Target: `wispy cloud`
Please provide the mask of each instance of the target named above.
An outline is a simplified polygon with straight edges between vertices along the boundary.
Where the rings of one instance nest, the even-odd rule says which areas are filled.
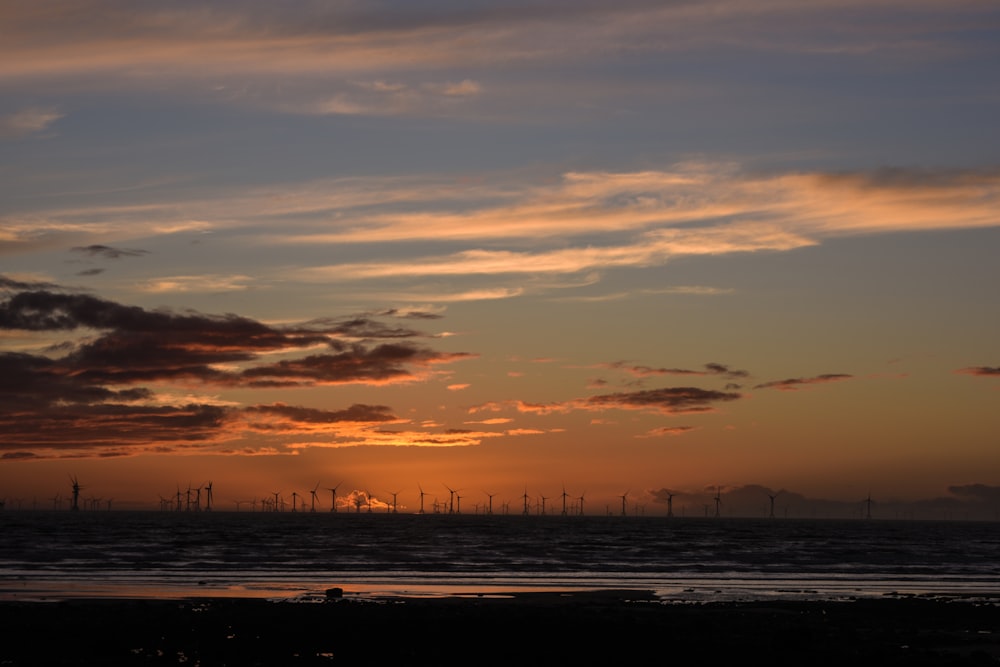
[[[47,130],[64,115],[53,108],[28,108],[5,115],[0,115],[0,139],[25,137],[43,133]]]
[[[308,282],[376,280],[442,276],[595,276],[605,269],[659,266],[679,257],[758,252],[783,252],[820,244],[828,239],[869,234],[994,227],[1000,224],[1000,172],[993,170],[879,170],[875,172],[752,174],[728,164],[686,163],[661,171],[568,173],[555,183],[540,185],[508,180],[491,186],[463,184],[456,178],[352,179],[231,192],[217,199],[192,199],[179,208],[175,201],[13,214],[3,217],[8,253],[68,234],[101,234],[103,238],[164,234],[196,229],[241,234],[245,241],[269,247],[366,246],[356,260],[281,271],[281,278]],[[491,285],[440,295],[443,299],[508,298],[527,287]],[[272,234],[276,218],[283,220],[281,235]],[[399,261],[399,246],[409,244],[405,261]]]
[[[996,377],[1000,376],[1000,367],[977,366],[979,367],[969,367],[960,369],[955,371],[956,373],[977,376],[992,377]]]
[[[754,389],[777,389],[781,391],[795,391],[811,385],[831,383],[852,379],[854,376],[847,374],[824,374],[813,377],[799,378],[792,378],[762,383],[755,386]]]
[[[251,104],[313,114],[326,103],[326,113],[385,113],[385,108],[423,114],[437,109],[420,102],[420,92],[454,100],[479,95],[496,87],[479,79],[512,70],[534,74],[534,95],[518,95],[520,104],[537,104],[566,93],[570,84],[545,74],[557,66],[614,58],[627,59],[636,54],[665,57],[678,53],[817,53],[856,58],[893,58],[893,62],[922,61],[931,55],[990,53],[987,45],[963,38],[966,27],[990,15],[989,2],[916,3],[897,0],[825,0],[807,3],[773,2],[748,4],[723,0],[689,3],[651,3],[640,0],[615,2],[533,3],[503,9],[460,2],[450,7],[414,8],[406,4],[312,4],[291,13],[257,2],[207,6],[136,5],[114,0],[96,0],[82,5],[70,3],[4,7],[0,16],[0,82],[24,87],[59,82],[69,89],[165,89],[241,105]],[[891,14],[894,21],[864,20],[867,11],[875,17]],[[622,82],[608,82],[597,88],[621,88]],[[366,86],[374,98],[360,97]]]
[[[73,252],[85,254],[91,257],[98,257],[106,259],[119,259],[125,257],[138,257],[149,253],[149,251],[138,249],[117,248],[104,245],[95,244],[93,245],[72,248]]]
[[[566,413],[579,410],[584,411],[627,410],[666,415],[705,413],[714,410],[714,404],[738,400],[743,396],[735,392],[710,390],[693,387],[668,387],[662,388],[604,394],[558,402],[539,403],[520,400],[498,401],[489,402],[470,407],[468,411],[472,414],[483,412],[499,412],[512,409],[520,413],[543,415]]]
[[[659,427],[646,432],[634,437],[641,438],[675,437],[688,433],[697,427],[687,426],[674,426],[670,427]]]
[[[726,365],[712,362],[704,364],[702,368],[696,369],[653,367],[642,365],[637,365],[622,361],[598,364],[597,367],[612,370],[618,370],[626,372],[637,377],[661,376],[665,375],[710,376],[715,375],[730,379],[741,379],[749,376],[749,371],[734,369]]]
[[[252,277],[244,275],[232,275],[202,274],[204,275],[175,276],[155,278],[138,282],[136,286],[139,291],[153,293],[223,292],[244,290],[249,287],[248,283],[253,281]]]

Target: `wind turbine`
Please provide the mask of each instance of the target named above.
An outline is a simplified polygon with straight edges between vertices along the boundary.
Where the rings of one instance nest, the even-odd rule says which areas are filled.
[[[397,496],[399,492],[397,491],[395,492],[388,492],[392,495],[393,499],[392,508],[391,513],[397,513]]]
[[[866,503],[866,514],[865,519],[872,519],[871,512],[871,507],[873,502],[870,491],[869,492],[864,502]]]
[[[627,491],[620,496],[622,503],[621,516],[627,516],[626,505],[626,501],[627,495],[630,491]]]
[[[585,491],[578,497],[579,503],[579,513],[581,516],[584,515],[584,507]]]
[[[422,489],[422,486],[418,483],[419,494],[420,498],[420,505],[419,514],[425,514],[424,507],[424,498],[426,494]]]
[[[484,491],[484,494],[488,496],[489,501],[488,505],[487,514],[492,515],[493,513],[493,497],[497,494],[492,494]]]
[[[311,497],[311,507],[310,512],[315,512],[316,510],[315,508],[317,500],[317,491],[321,482],[318,481],[315,487],[310,491]]]
[[[78,502],[79,498],[79,494],[83,487],[81,487],[76,476],[71,476],[72,500],[71,511],[79,511],[79,507]]]
[[[721,516],[720,511],[720,507],[722,503],[721,496],[721,487],[717,486],[717,492],[714,498],[715,504],[715,517],[718,518]]]
[[[672,501],[676,494],[672,492],[667,492],[667,507],[668,505],[667,513],[667,517],[669,518],[673,517]]]
[[[336,493],[340,485],[342,485],[343,481],[334,487],[326,489],[331,492],[332,496],[331,508],[331,512],[337,512],[336,497]]]
[[[206,495],[206,506],[205,511],[212,511],[213,493],[213,483],[211,480],[205,485]]]
[[[279,511],[279,496],[281,492],[277,492],[273,492],[274,500],[274,506],[272,511],[276,511],[275,512]]]
[[[527,489],[525,486],[525,491],[522,497],[523,499],[523,515],[529,515],[530,512],[529,507],[529,496],[527,493]]]
[[[776,496],[780,495],[781,491],[779,491],[773,494],[767,494],[769,498],[770,502],[769,518],[775,518],[774,508]]]
[[[566,491],[565,487],[563,484],[561,498],[562,496],[562,513],[561,511],[562,516],[567,516],[567,506],[566,502],[568,495]]]
[[[461,489],[457,490],[451,489],[448,485],[441,483],[449,490],[450,494],[449,508],[448,513],[453,515],[454,511],[454,500],[456,492]]]

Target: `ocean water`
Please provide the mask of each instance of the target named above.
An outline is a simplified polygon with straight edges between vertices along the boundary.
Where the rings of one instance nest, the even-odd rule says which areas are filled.
[[[80,512],[0,511],[0,599],[57,599],[82,596],[141,597],[241,596],[308,601],[322,598],[327,588],[342,587],[347,595],[375,598],[383,596],[494,595],[522,591],[567,591],[585,589],[637,589],[653,591],[666,600],[816,599],[881,596],[888,594],[1000,598],[1000,522],[666,518],[654,517],[427,515],[398,514],[202,512]]]

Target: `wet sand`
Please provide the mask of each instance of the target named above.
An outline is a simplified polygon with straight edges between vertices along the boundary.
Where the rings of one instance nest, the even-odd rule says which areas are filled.
[[[629,661],[713,665],[733,661],[779,665],[845,665],[854,661],[883,665],[1000,665],[1000,607],[996,602],[893,597],[847,601],[769,601],[692,604],[665,603],[645,591],[600,591],[571,593],[523,593],[494,597],[356,599],[348,596],[302,602],[223,598],[176,600],[73,599],[56,602],[0,602],[0,665],[146,665],[167,664],[212,665],[377,664],[381,664],[506,665],[611,665]]]

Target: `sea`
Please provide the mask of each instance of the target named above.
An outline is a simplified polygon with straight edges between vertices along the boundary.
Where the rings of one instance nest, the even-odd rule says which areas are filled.
[[[526,592],[566,592],[613,589],[651,592],[668,602],[845,599],[885,596],[926,596],[1000,600],[1000,523],[963,521],[694,518],[663,517],[253,512],[0,511],[0,600],[58,600],[83,597],[136,598],[253,597],[292,602],[316,602],[333,593],[373,600],[398,597],[501,596]]]

